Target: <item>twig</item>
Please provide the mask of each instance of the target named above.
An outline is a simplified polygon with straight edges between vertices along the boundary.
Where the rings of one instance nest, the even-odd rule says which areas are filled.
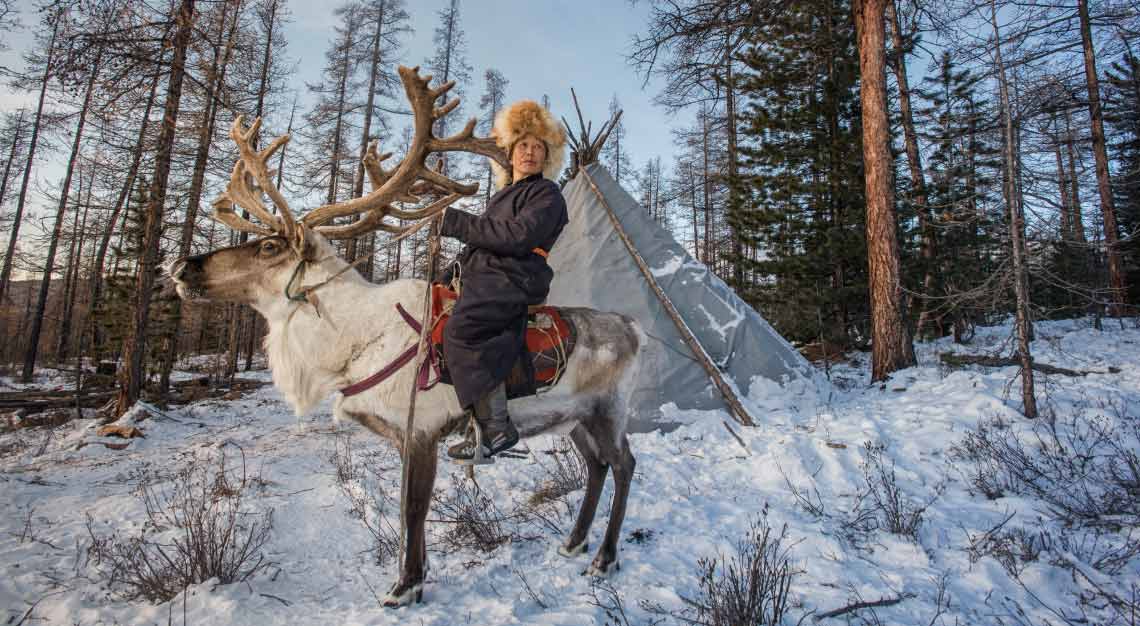
[[[272,594],[264,593],[259,593],[260,596],[276,600],[282,603],[285,607],[291,606],[290,602],[278,596]]]
[[[549,608],[547,604],[539,597],[529,584],[528,580],[523,575],[517,568],[513,571],[522,582],[528,594],[539,606],[545,610]]]
[[[750,452],[748,447],[744,441],[732,428],[727,422],[722,420],[722,423],[728,431],[744,449],[750,456]]]
[[[876,608],[896,605],[907,599],[915,598],[914,594],[908,593],[892,598],[882,598],[876,601],[864,601],[858,602],[823,613],[814,617],[814,621],[818,622],[823,619],[835,617],[849,613],[869,608]]]

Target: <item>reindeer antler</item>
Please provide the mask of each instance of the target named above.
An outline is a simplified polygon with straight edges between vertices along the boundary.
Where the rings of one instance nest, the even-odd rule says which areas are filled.
[[[509,167],[508,155],[490,138],[479,138],[474,135],[476,120],[472,118],[459,133],[446,138],[436,138],[433,133],[434,123],[455,109],[460,99],[452,99],[437,108],[434,103],[452,89],[455,83],[451,81],[434,89],[429,87],[431,76],[420,76],[418,67],[410,68],[400,66],[398,70],[414,115],[414,131],[407,155],[389,172],[380,164],[391,157],[391,153],[379,154],[375,141],[368,147],[363,162],[372,184],[372,191],[362,197],[318,207],[302,217],[299,223],[317,230],[330,239],[352,238],[376,230],[398,233],[406,229],[383,223],[388,215],[403,220],[419,220],[433,216],[460,198],[478,192],[478,184],[463,184],[429,168],[425,161],[431,153],[459,151],[480,154],[495,160],[504,167]],[[292,239],[297,224],[280,192],[270,179],[267,160],[290,139],[288,135],[276,139],[262,151],[253,150],[252,141],[261,125],[260,117],[243,133],[240,116],[231,130],[231,136],[239,148],[239,157],[226,190],[215,202],[215,219],[236,230],[264,235],[279,233]],[[269,228],[259,226],[234,214],[233,204],[240,205]],[[434,198],[431,203],[421,209],[403,210],[394,207],[392,203],[421,204],[425,197]],[[261,201],[261,192],[266,193],[279,210],[280,219],[269,213]],[[335,218],[362,215],[355,222],[343,225],[329,225]],[[258,189],[251,188],[249,182],[251,177],[256,181]]]
[[[479,184],[463,184],[427,167],[426,159],[432,152],[463,151],[479,153],[507,164],[506,154],[490,139],[476,138],[474,134],[475,120],[471,119],[459,133],[444,139],[436,138],[433,133],[434,123],[455,109],[460,102],[453,98],[437,108],[434,103],[454,87],[454,80],[433,89],[429,86],[431,76],[420,76],[418,68],[400,66],[398,70],[414,115],[414,133],[406,155],[392,171],[386,171],[380,163],[391,157],[390,153],[379,155],[374,144],[369,148],[364,163],[374,189],[364,197],[318,207],[300,219],[307,226],[316,228],[327,237],[335,239],[353,237],[377,228],[393,231],[392,227],[384,227],[382,220],[388,215],[405,220],[417,220],[431,217],[460,198],[477,192]],[[421,209],[405,211],[393,208],[393,202],[419,203],[422,196],[429,194],[444,196]],[[365,214],[358,221],[346,226],[324,226],[334,219],[355,214]]]
[[[229,134],[239,149],[239,158],[232,171],[230,180],[225,191],[213,204],[215,211],[215,219],[236,230],[264,235],[279,233],[291,239],[296,228],[296,222],[286,201],[269,177],[268,160],[291,139],[287,134],[275,139],[265,148],[260,151],[254,150],[253,141],[261,125],[261,118],[257,118],[248,129],[244,128],[243,117],[239,115],[234,121]],[[260,227],[237,215],[233,210],[234,203],[246,210],[269,228]],[[272,215],[266,208],[261,199],[262,190],[266,193],[277,208],[280,217]],[[257,183],[257,189],[250,187],[250,177]]]

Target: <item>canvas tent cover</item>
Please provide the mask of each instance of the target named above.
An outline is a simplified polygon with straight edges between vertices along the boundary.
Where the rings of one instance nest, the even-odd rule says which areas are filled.
[[[585,167],[588,178],[581,172],[563,188],[570,220],[548,258],[555,274],[547,302],[554,305],[581,306],[626,314],[638,321],[648,337],[648,345],[642,347],[631,398],[631,430],[648,431],[669,421],[663,410],[671,403],[679,409],[723,409],[727,405],[688,347],[615,230],[605,206],[590,183],[591,178],[655,278],[706,352],[745,397],[766,393],[817,393],[820,382],[811,365],[747,304],[705,266],[694,259],[597,163]]]

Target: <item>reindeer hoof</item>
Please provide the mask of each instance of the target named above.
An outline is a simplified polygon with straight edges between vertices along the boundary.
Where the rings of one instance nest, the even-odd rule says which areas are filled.
[[[586,570],[582,572],[582,576],[588,576],[596,578],[607,578],[614,572],[620,570],[620,564],[616,559],[599,566],[596,561],[589,566]]]
[[[566,558],[573,558],[581,555],[587,551],[589,546],[587,540],[585,540],[574,546],[561,545],[558,549],[558,554]]]
[[[417,604],[422,602],[423,588],[423,582],[408,585],[398,582],[389,590],[383,599],[382,604],[385,608],[396,608],[412,604],[414,600]]]

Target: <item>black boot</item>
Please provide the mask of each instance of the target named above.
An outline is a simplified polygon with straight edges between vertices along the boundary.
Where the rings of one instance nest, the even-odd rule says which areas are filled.
[[[491,457],[516,445],[519,440],[519,433],[511,422],[507,409],[507,397],[504,383],[500,383],[475,403],[473,410],[469,412],[472,416],[465,440],[449,448],[448,455],[458,463],[473,465],[494,463]]]

